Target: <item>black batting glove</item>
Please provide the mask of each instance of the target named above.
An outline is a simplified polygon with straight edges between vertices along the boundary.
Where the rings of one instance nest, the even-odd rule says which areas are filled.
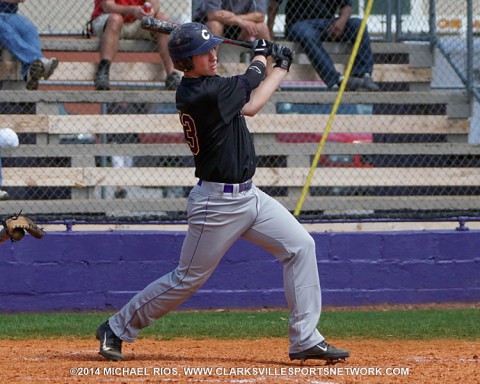
[[[277,58],[284,57],[289,57],[292,61],[295,54],[296,53],[289,48],[283,45],[276,43],[272,43],[271,54],[272,57],[275,61]]]
[[[260,55],[267,57],[271,55],[272,53],[272,44],[270,41],[263,39],[258,39],[254,41],[252,48],[252,52],[253,56]]]
[[[295,54],[295,52],[284,46],[273,42],[272,47],[272,51],[271,55],[275,63],[273,67],[279,67],[288,71],[293,61]]]

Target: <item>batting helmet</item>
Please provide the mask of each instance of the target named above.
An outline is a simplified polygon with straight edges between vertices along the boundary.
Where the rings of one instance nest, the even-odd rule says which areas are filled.
[[[223,40],[213,35],[206,25],[196,22],[192,22],[190,23],[186,23],[174,29],[169,36],[168,47],[170,56],[173,62],[183,60],[190,57],[208,52],[221,43]]]

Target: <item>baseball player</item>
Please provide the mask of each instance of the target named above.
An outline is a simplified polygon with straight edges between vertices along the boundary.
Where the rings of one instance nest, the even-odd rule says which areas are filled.
[[[248,130],[244,116],[254,116],[265,105],[289,70],[294,54],[287,48],[263,39],[254,41],[253,59],[245,73],[230,77],[217,77],[217,59],[215,47],[223,41],[214,36],[206,26],[200,23],[186,23],[174,30],[170,36],[168,45],[170,55],[177,69],[185,73],[176,94],[176,103],[185,137],[195,160],[195,173],[199,180],[191,191],[188,201],[188,230],[182,247],[178,268],[153,282],[132,298],[121,310],[98,327],[96,335],[100,342],[100,354],[108,360],[124,360],[121,350],[122,341],[133,342],[138,336],[140,331],[179,306],[206,282],[228,249],[241,237],[257,244],[272,253],[284,266],[284,287],[290,313],[289,328],[289,355],[292,360],[320,359],[338,361],[348,357],[350,352],[328,345],[317,329],[321,311],[321,296],[314,240],[298,221],[278,202],[257,188],[252,180],[255,172],[255,151],[251,134]],[[267,56],[272,56],[275,68],[265,77]]]

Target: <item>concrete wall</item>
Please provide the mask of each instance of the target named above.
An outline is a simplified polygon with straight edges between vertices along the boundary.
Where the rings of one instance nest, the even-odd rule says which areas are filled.
[[[175,268],[184,236],[183,232],[132,231],[88,232],[49,232],[41,241],[27,235],[21,242],[0,244],[0,312],[33,311],[115,309],[120,307],[135,293],[157,277]],[[324,305],[334,306],[391,303],[460,302],[480,301],[480,230],[452,231],[418,231],[354,233],[313,233],[317,246]],[[285,307],[284,297],[281,264],[263,250],[241,239],[231,248],[207,284],[180,308]]]

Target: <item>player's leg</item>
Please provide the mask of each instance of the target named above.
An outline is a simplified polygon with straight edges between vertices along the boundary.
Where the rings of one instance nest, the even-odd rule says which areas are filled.
[[[248,240],[254,242],[270,252],[280,261],[284,264],[284,285],[285,293],[290,312],[289,328],[290,348],[290,357],[303,359],[310,358],[329,359],[326,357],[338,354],[346,357],[349,353],[330,346],[324,342],[324,338],[317,329],[321,311],[321,294],[317,263],[315,244],[313,238],[295,218],[277,201],[258,189],[259,205],[258,215],[254,225],[242,236]],[[326,348],[327,356],[322,348]],[[315,355],[305,357],[309,353]]]
[[[321,314],[321,294],[314,240],[298,221],[277,201],[258,189],[256,192],[260,199],[258,215],[254,225],[242,236],[246,239],[259,245],[271,253],[284,264],[284,285],[287,302],[291,313],[290,319],[289,334],[291,342],[290,351],[295,352],[307,349],[322,341],[323,337],[316,329]]]
[[[198,185],[190,193],[188,206],[189,228],[182,247],[179,264],[175,270],[161,277],[149,285],[134,297],[114,316],[109,319],[110,326],[114,333],[124,341],[133,342],[138,335],[141,329],[146,327],[181,304],[200,288],[207,280],[213,272],[224,254],[250,225],[255,216],[255,204],[256,200],[254,196],[245,196],[240,199],[220,199],[202,194]]]

